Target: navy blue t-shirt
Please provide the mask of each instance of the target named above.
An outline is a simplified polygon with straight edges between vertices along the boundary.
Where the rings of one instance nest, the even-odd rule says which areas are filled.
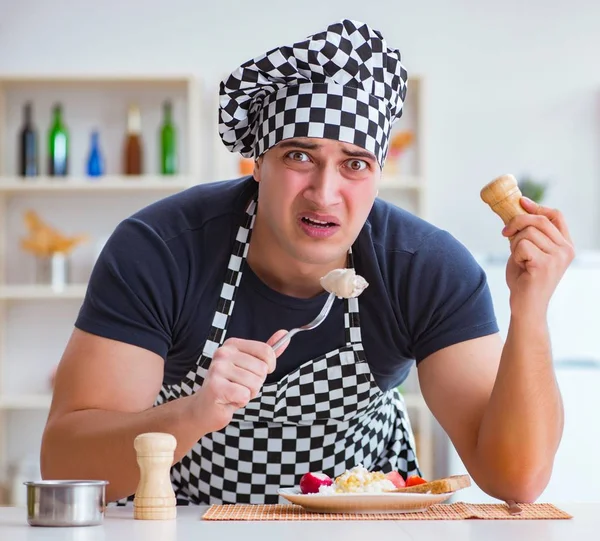
[[[93,269],[86,295],[75,325],[83,331],[135,345],[153,351],[165,359],[164,384],[179,383],[196,364],[210,329],[237,228],[244,218],[246,204],[258,187],[251,176],[240,179],[198,185],[152,204],[120,223],[110,237]],[[438,350],[455,343],[493,333],[498,330],[485,273],[462,244],[446,232],[378,198],[353,247],[355,269],[370,283],[359,299],[361,330],[367,361],[380,388],[386,390],[398,385],[406,378],[412,365]],[[293,298],[272,290],[258,278],[246,263],[226,336],[266,341],[277,329],[291,329],[311,321],[320,311],[327,293],[308,299]],[[267,382],[276,381],[305,362],[344,345],[343,300],[337,298],[331,312],[322,325],[307,335],[295,337],[278,360],[276,371],[268,377]]]

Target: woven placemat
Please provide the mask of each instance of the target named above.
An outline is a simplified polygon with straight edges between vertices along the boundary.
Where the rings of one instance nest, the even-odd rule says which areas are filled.
[[[519,504],[523,511],[520,515],[510,515],[506,504],[468,504],[461,502],[449,504],[436,504],[422,512],[394,513],[322,513],[310,512],[297,505],[289,504],[262,505],[242,504],[213,505],[203,514],[202,520],[227,521],[277,521],[362,520],[452,520],[475,519],[506,519],[510,520],[537,519],[571,519],[572,516],[553,505],[547,503]]]

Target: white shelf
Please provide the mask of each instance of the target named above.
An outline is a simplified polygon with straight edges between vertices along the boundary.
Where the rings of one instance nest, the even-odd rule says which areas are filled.
[[[36,177],[0,177],[0,194],[46,194],[70,192],[158,192],[175,193],[185,189],[194,184],[193,178],[186,176],[124,176],[117,175],[113,176],[93,177],[46,177],[42,176]]]
[[[0,394],[0,409],[5,410],[31,410],[38,409],[42,410],[50,408],[52,398],[52,394],[39,394],[21,395],[13,396]]]
[[[83,299],[87,288],[87,284],[73,284],[65,287],[64,289],[56,290],[50,286],[42,285],[8,285],[0,286],[0,300],[50,300],[54,299],[58,300],[71,299]]]

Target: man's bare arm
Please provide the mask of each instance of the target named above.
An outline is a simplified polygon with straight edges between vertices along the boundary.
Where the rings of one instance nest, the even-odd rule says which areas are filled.
[[[511,254],[507,262],[506,277],[510,295],[511,319],[504,347],[497,335],[459,343],[439,351],[419,363],[419,374],[424,396],[432,411],[446,430],[476,482],[493,497],[528,502],[537,499],[548,483],[562,434],[564,416],[562,400],[555,376],[547,320],[548,306],[555,289],[574,257],[575,253],[566,222],[560,211],[542,206],[526,198],[521,198],[520,203],[526,213],[514,216],[501,232],[510,242]]]
[[[151,408],[162,384],[164,362],[161,357],[145,349],[85,333],[75,329],[57,370],[53,401],[42,442],[41,465],[43,478],[68,478],[105,479],[110,481],[106,497],[111,501],[134,494],[139,478],[133,441],[139,433],[153,431],[171,432],[178,441],[174,460],[179,460],[207,430],[187,397],[155,408]]]
[[[555,454],[562,434],[563,422],[562,403],[554,375],[547,332],[543,324],[522,322],[518,324],[512,321],[505,346],[497,334],[464,342],[442,349],[419,363],[418,373],[423,395],[432,412],[449,436],[469,472],[480,487],[493,497],[526,502],[535,500],[545,488],[551,474]]]
[[[258,395],[267,375],[275,369],[276,355],[270,346],[284,334],[284,330],[276,332],[267,343],[231,338],[216,350],[201,388],[193,394],[153,408],[154,402],[162,385],[164,361],[158,355],[141,348],[89,334],[76,329],[71,337],[57,371],[53,400],[42,443],[41,467],[43,478],[79,478],[108,480],[107,499],[113,501],[133,494],[137,487],[139,473],[133,441],[138,434],[146,432],[168,432],[178,440],[173,463],[179,461],[206,433],[222,429],[230,422],[234,412]],[[277,351],[277,355],[285,351],[285,346]]]

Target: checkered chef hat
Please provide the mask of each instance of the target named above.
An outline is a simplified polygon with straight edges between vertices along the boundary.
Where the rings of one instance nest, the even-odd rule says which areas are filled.
[[[331,25],[326,29],[292,45],[278,47],[242,65],[220,83],[219,133],[227,148],[248,158],[259,156],[282,140],[295,137],[313,137],[333,139],[357,145],[373,153],[382,167],[387,153],[392,124],[401,116],[407,87],[407,73],[401,62],[400,51],[389,48],[380,32],[361,22],[343,20]]]

